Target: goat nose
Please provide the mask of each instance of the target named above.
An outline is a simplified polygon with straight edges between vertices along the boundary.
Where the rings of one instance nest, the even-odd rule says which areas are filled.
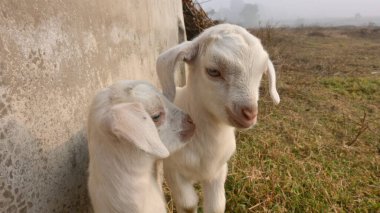
[[[188,115],[187,114],[184,120],[188,123],[194,125],[192,118]]]
[[[194,125],[193,121],[189,115],[186,115],[182,121],[182,126],[181,137],[183,141],[185,141],[189,139],[194,134],[195,128],[195,123]]]
[[[250,121],[251,120],[255,119],[257,116],[257,111],[253,109],[255,108],[251,107],[243,107],[242,110],[242,114],[245,119]]]

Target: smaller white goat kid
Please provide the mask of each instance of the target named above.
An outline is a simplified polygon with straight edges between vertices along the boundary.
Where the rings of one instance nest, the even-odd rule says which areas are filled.
[[[193,184],[200,181],[204,192],[204,213],[214,213],[225,212],[225,196],[224,185],[227,173],[227,162],[234,152],[236,144],[234,132],[235,128],[248,128],[256,123],[258,111],[259,88],[262,76],[265,71],[268,75],[271,98],[277,104],[280,100],[276,87],[276,79],[274,67],[262,45],[259,39],[255,37],[242,27],[228,24],[222,24],[207,29],[192,41],[185,42],[170,49],[160,55],[157,61],[157,72],[165,95],[170,100],[175,99],[175,104],[188,113],[192,118],[197,128],[190,142],[185,147],[164,160],[164,173],[172,194],[178,212],[196,212],[198,200]],[[176,89],[174,82],[174,72],[179,61],[185,61],[189,68],[186,87]]]
[[[89,153],[90,158],[88,187],[91,200],[95,213],[120,213],[124,212],[139,213],[161,213],[166,212],[161,183],[158,179],[158,166],[161,159],[168,157],[170,153],[184,146],[194,132],[194,125],[188,115],[184,113],[171,103],[150,84],[140,81],[121,81],[99,92],[93,100],[90,110],[88,122],[88,131]]]

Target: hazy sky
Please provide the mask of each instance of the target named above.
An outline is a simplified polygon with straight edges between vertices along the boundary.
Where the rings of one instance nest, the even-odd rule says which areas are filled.
[[[363,17],[370,16],[380,16],[380,0],[244,0],[244,2],[249,3],[258,4],[260,7],[260,17],[267,19],[286,19],[309,18],[315,19],[316,18],[327,18],[354,17],[355,13],[360,13]],[[205,2],[202,5],[206,11],[213,9],[217,10],[221,8],[229,8],[232,0],[212,0],[208,2],[205,0],[198,0],[198,2]]]

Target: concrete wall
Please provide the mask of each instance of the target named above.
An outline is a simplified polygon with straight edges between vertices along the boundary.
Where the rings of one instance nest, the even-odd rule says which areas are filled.
[[[147,79],[158,85],[155,73],[155,60],[160,52],[184,39],[183,32],[182,10],[180,0],[51,0],[0,0],[0,212],[86,212],[88,208],[86,182],[88,158],[84,127],[88,105],[97,90],[121,79]]]

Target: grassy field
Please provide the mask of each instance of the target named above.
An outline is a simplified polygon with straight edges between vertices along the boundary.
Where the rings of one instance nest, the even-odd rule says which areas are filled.
[[[270,99],[265,81],[263,82],[259,107],[260,112],[257,126],[248,131],[238,132],[237,152],[229,162],[229,175],[225,186],[227,195],[227,212],[380,212],[380,29],[350,28],[322,28],[276,29],[267,28],[252,32],[261,38],[273,61],[277,70],[278,88],[281,98],[281,105],[274,106]]]

